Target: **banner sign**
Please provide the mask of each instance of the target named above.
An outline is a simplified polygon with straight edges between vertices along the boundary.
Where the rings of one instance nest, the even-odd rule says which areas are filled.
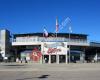
[[[44,54],[66,54],[68,49],[67,48],[67,42],[45,42],[44,45],[44,49],[43,47],[44,51],[43,49]]]

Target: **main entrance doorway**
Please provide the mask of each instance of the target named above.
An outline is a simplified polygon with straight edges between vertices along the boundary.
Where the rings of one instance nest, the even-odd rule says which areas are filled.
[[[56,55],[51,55],[51,63],[56,63]]]
[[[66,63],[66,56],[64,55],[59,55],[59,63]]]
[[[44,63],[49,63],[49,55],[44,55]]]

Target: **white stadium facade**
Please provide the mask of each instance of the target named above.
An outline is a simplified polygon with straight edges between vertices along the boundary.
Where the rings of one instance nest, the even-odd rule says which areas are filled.
[[[82,62],[80,63],[89,62],[99,62],[100,60],[100,44],[96,42],[89,42],[88,37],[86,34],[79,34],[71,33],[69,39],[69,33],[57,33],[57,38],[55,34],[53,33],[48,33],[48,37],[44,37],[43,34],[44,33],[32,33],[16,34],[10,35],[10,31],[9,31],[5,29],[1,29],[0,32],[0,61],[4,61],[4,59],[7,59],[8,62],[15,62],[17,58],[19,61],[23,61],[27,60],[28,62],[37,63],[45,63],[50,64],[55,63],[59,64],[60,63],[73,63]]]

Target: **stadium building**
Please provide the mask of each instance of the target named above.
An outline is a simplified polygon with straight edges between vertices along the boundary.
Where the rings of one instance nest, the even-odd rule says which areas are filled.
[[[27,60],[28,62],[39,63],[50,63],[48,64],[54,63],[58,63],[56,64],[63,63],[67,63],[71,62],[75,63],[79,62],[83,63],[84,62],[99,62],[100,58],[100,44],[95,42],[89,42],[88,37],[86,34],[65,33],[57,33],[57,37],[54,33],[48,33],[48,37],[44,37],[43,33],[32,33],[18,34],[14,34],[11,36],[9,31],[4,29],[5,30],[0,30],[0,52],[4,60],[6,57],[8,60],[9,61],[16,61],[16,59],[23,61]]]

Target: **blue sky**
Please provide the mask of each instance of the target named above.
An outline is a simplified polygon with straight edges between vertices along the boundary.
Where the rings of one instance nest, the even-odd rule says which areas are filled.
[[[73,33],[77,33],[88,34],[90,40],[100,41],[100,22],[100,0],[0,0],[0,28],[4,28],[8,29],[13,33],[22,33],[39,32],[43,32],[43,28],[44,24],[48,32],[54,32],[55,30],[55,24],[56,16],[57,16],[59,20],[59,24],[61,24],[68,16],[71,20],[71,24]],[[67,25],[59,32],[68,32],[68,27]]]

